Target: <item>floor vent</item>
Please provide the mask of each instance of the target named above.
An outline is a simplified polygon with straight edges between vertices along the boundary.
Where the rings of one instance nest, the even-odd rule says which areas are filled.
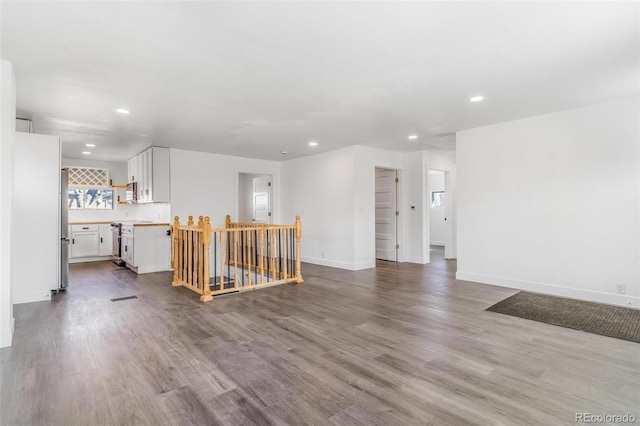
[[[112,302],[116,302],[130,299],[134,299],[138,297],[136,296],[126,296],[128,297],[124,297],[111,299]]]

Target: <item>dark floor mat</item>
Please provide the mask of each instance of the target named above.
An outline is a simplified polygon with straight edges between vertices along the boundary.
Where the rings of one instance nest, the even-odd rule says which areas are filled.
[[[520,292],[488,308],[488,311],[519,317],[564,327],[640,343],[640,310],[546,295],[524,292]]]

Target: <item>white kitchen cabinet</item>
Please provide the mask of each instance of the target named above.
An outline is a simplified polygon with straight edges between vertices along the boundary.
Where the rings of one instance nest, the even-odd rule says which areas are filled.
[[[135,156],[129,160],[128,161],[127,165],[128,171],[128,183],[133,182],[137,182],[138,176],[137,164],[137,160]]]
[[[169,148],[151,147],[128,161],[128,171],[130,182],[137,182],[137,199],[139,203],[156,202],[170,202],[170,177],[169,173],[170,159]]]
[[[169,229],[169,225],[145,224],[140,224],[136,225],[126,225],[122,227],[122,257],[129,268],[140,274],[145,273],[162,271],[166,271],[170,269],[170,250],[171,238],[168,233]]]
[[[99,256],[99,227],[96,225],[71,225],[71,236],[70,253],[69,258],[75,258]]]
[[[127,266],[134,267],[134,240],[133,225],[127,225],[123,226],[122,225],[121,242],[122,259],[126,262]]]
[[[99,256],[109,256],[113,254],[113,235],[110,224],[101,224],[99,227]]]
[[[95,258],[83,260],[101,260],[96,258],[107,256],[111,256],[113,252],[112,239],[112,233],[110,224],[74,224],[69,226],[70,244],[69,259],[78,260],[82,261],[82,258]]]

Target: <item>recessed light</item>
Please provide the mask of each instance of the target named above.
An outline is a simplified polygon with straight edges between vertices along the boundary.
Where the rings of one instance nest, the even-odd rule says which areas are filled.
[[[283,155],[287,155],[288,152],[286,151],[281,151],[282,156]]]
[[[115,110],[117,111],[116,112],[120,113],[121,114],[128,114],[131,112],[128,110],[123,108],[119,108]]]
[[[84,151],[81,153],[85,155],[90,155],[91,153],[92,152]]]
[[[309,143],[308,141],[308,145],[313,147],[318,145],[319,144],[315,141],[310,141]]]
[[[411,135],[407,137],[409,138],[407,139],[411,140],[415,140],[419,137],[416,135]]]
[[[473,96],[475,97],[471,97],[470,100],[472,102],[478,102],[484,100],[484,97],[482,96]]]
[[[95,144],[85,144],[86,147],[95,147]]]

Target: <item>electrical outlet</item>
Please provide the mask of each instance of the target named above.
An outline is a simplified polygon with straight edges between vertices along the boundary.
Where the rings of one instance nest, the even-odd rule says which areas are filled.
[[[626,288],[625,284],[619,283],[617,284],[616,285],[616,293],[619,294],[626,294]]]

